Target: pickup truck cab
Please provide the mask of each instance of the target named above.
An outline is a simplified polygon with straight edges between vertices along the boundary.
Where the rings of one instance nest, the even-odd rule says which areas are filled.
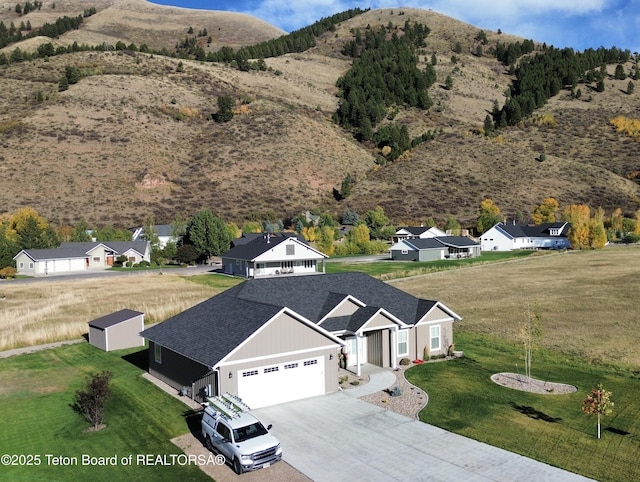
[[[208,449],[217,453],[224,455],[228,463],[230,463],[237,474],[266,467],[280,460],[282,456],[282,451],[278,439],[269,432],[271,425],[265,427],[257,418],[247,411],[239,410],[226,400],[205,407],[201,424],[203,436]]]

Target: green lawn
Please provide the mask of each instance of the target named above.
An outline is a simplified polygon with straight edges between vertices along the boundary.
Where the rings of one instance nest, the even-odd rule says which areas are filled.
[[[187,407],[141,377],[147,355],[146,348],[109,353],[103,352],[85,343],[78,344],[0,360],[0,454],[40,455],[40,466],[2,466],[0,472],[2,480],[115,480],[211,480],[195,465],[142,465],[135,463],[138,455],[165,455],[182,453],[169,439],[189,431]],[[75,392],[89,376],[105,369],[112,371],[114,375],[111,383],[113,395],[107,406],[105,422],[108,427],[96,433],[84,432],[89,424],[70,408]],[[118,463],[116,467],[90,465],[82,466],[82,454],[95,457],[118,457]],[[76,457],[79,465],[55,466],[48,462],[46,454],[54,456]],[[119,460],[130,455],[134,456],[132,466],[124,466]]]
[[[493,252],[483,253],[480,257],[474,258],[432,261],[428,262],[398,261],[387,260],[372,262],[356,262],[342,261],[337,258],[326,263],[326,273],[335,273],[355,271],[363,272],[369,275],[386,279],[400,278],[474,265],[504,261],[536,255],[541,255],[547,252],[525,251],[501,252]]]
[[[407,379],[425,390],[429,396],[428,406],[420,413],[420,420],[459,434],[599,480],[620,481],[640,481],[640,405],[637,400],[640,390],[640,380],[637,373],[612,366],[594,366],[550,352],[535,352],[531,372],[534,378],[575,385],[579,391],[568,395],[537,395],[498,386],[489,379],[496,372],[511,372],[522,371],[522,356],[520,348],[503,342],[463,332],[456,332],[456,348],[464,350],[465,358],[415,366],[407,372]],[[614,410],[611,415],[603,418],[601,440],[596,437],[596,416],[581,413],[581,403],[591,388],[601,382],[613,394]]]

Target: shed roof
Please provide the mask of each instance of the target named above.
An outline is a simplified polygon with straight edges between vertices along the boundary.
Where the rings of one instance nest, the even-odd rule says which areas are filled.
[[[89,322],[89,326],[101,329],[105,329],[117,324],[124,322],[141,315],[144,315],[144,313],[128,309],[122,309],[122,310],[109,314]]]

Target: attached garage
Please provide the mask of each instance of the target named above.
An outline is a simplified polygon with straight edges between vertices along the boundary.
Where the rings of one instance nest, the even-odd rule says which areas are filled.
[[[253,409],[325,394],[324,357],[316,357],[260,367],[248,370],[241,370],[237,371],[238,383],[238,396]]]

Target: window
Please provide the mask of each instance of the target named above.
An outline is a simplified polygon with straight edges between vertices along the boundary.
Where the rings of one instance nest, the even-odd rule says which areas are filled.
[[[230,441],[231,439],[231,433],[230,428],[223,424],[224,423],[219,422],[216,428],[216,430],[223,440]]]
[[[304,367],[305,366],[316,365],[318,362],[318,360],[316,359],[312,360],[308,360],[303,362]]]
[[[25,263],[21,262],[19,264],[19,269],[23,269],[24,268],[24,264]]]
[[[401,356],[408,355],[408,330],[402,330],[398,331],[398,356]]]
[[[253,376],[258,375],[258,370],[250,370],[242,373],[242,376],[245,377]]]
[[[96,263],[100,263],[101,259],[100,257],[93,257],[93,262]]]
[[[286,246],[286,255],[289,256],[295,255],[295,245],[291,244],[287,245]]]
[[[154,345],[154,350],[155,362],[159,364],[162,364],[162,357],[161,346],[157,344]]]
[[[304,260],[304,267],[307,268],[313,268],[315,264],[315,260]]]
[[[439,325],[437,326],[431,326],[430,329],[430,350],[433,351],[439,351],[440,349],[440,327]]]
[[[279,369],[279,367],[277,366],[273,367],[271,367],[265,368],[263,372],[266,373],[277,372]]]
[[[408,250],[404,249],[403,248],[401,252],[403,255],[407,255],[408,254]]]
[[[298,363],[293,363],[289,364],[285,364],[284,367],[286,369],[291,369],[296,368],[298,367]]]
[[[34,268],[34,264],[35,263],[31,262],[29,264],[29,269],[33,269]]]

